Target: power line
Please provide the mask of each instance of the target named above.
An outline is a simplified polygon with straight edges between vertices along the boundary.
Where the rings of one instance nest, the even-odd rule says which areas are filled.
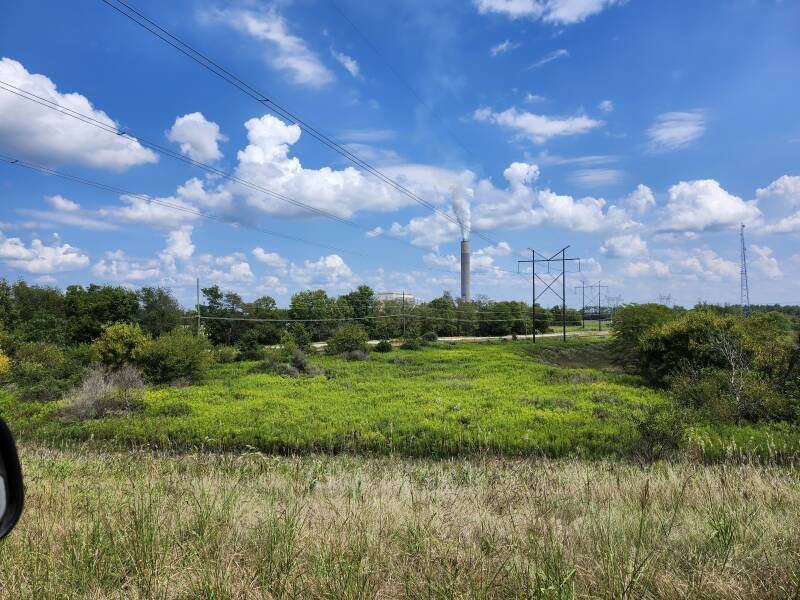
[[[424,99],[420,95],[416,90],[397,70],[393,65],[373,43],[370,39],[354,22],[343,10],[335,0],[328,0],[334,9],[350,26],[362,39],[371,50],[383,61],[394,76],[410,93],[416,100],[421,105],[429,111],[434,117],[440,121],[444,129],[459,146],[468,154],[474,158],[476,158],[474,154],[469,150],[461,140],[447,125],[442,117],[435,108]]]
[[[226,224],[253,230],[265,234],[307,244],[342,253],[369,258],[366,254],[286,234],[254,225],[226,219],[216,215],[191,208],[152,198],[120,188],[67,173],[20,159],[0,154],[0,159],[12,165],[23,167],[43,174],[57,177],[120,195],[138,199],[151,204],[155,204],[170,209]]]
[[[208,164],[183,155],[169,148],[136,135],[128,130],[121,130],[116,127],[37,95],[4,81],[0,80],[0,89],[59,113],[111,134],[134,141],[170,157],[265,194],[272,197],[341,223],[413,248],[420,251],[425,250],[406,241],[348,219],[295,199]]]
[[[364,253],[310,240],[249,224],[224,218],[220,216],[164,201],[107,184],[54,169],[48,167],[0,153],[0,160],[10,165],[22,167],[45,175],[58,177],[65,180],[113,193],[117,195],[131,197],[152,204],[221,223],[237,227],[241,227],[268,235],[341,253],[368,259],[373,259],[370,255]],[[440,272],[455,276],[455,272],[447,269],[430,266],[414,267],[414,271]],[[478,277],[485,274],[478,272]]]
[[[123,0],[101,0],[102,2],[177,50],[277,115],[296,124],[304,131],[334,151],[338,153],[394,189],[457,225],[461,226],[457,219],[421,197],[364,160],[286,108],[211,59]],[[498,243],[480,232],[474,231],[475,235],[494,245]]]
[[[169,148],[136,135],[128,130],[123,130],[98,120],[88,115],[76,111],[4,81],[0,79],[0,89],[17,96],[111,134],[131,140],[153,149],[162,154],[204,170],[288,203],[305,209],[316,214],[359,229],[368,232],[375,231],[369,227],[310,205],[265,187],[253,183],[221,169],[183,155]],[[377,236],[405,245],[421,252],[426,251],[410,242],[387,234],[383,232],[376,232]],[[499,271],[516,274],[515,272],[497,267],[492,267]],[[446,269],[428,268],[426,269],[451,273]]]

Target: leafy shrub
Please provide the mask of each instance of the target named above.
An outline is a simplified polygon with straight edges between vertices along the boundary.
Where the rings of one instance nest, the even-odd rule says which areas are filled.
[[[214,352],[214,358],[217,363],[224,364],[234,363],[239,357],[239,351],[235,347],[229,346],[218,346]]]
[[[433,343],[437,341],[438,339],[436,332],[432,331],[426,331],[421,336],[423,341],[427,343]]]
[[[654,328],[676,318],[676,312],[664,305],[652,303],[648,304],[636,304],[620,307],[615,311],[610,328],[613,333],[610,349],[616,363],[630,370],[636,370],[639,365],[639,343],[645,333]]]
[[[687,416],[685,412],[671,407],[649,407],[643,416],[635,421],[635,435],[630,445],[630,451],[634,457],[644,462],[651,462],[673,455],[683,447],[686,438],[687,426]]]
[[[312,364],[301,350],[297,348],[292,349],[290,355],[286,355],[283,348],[279,350],[275,350],[268,352],[267,356],[253,367],[252,372],[287,376],[292,377],[297,377],[301,375],[308,375],[313,376],[320,375],[324,375],[325,371],[322,368]]]
[[[340,357],[348,361],[368,361],[370,358],[368,353],[364,350],[355,350],[347,352],[341,354]]]
[[[401,346],[402,349],[407,350],[419,350],[423,348],[425,344],[421,337],[414,336],[405,338]]]
[[[385,353],[393,351],[393,346],[389,340],[384,339],[379,341],[374,347],[373,350],[380,353]]]
[[[250,329],[243,334],[237,343],[240,360],[260,360],[264,358],[265,354],[265,349],[263,345],[260,341],[260,334],[254,329]]]
[[[110,370],[116,370],[128,365],[136,364],[141,357],[148,340],[138,324],[122,323],[115,323],[104,327],[99,337],[93,342],[92,346],[100,361]]]
[[[292,340],[296,347],[304,351],[309,349],[313,340],[312,334],[308,327],[301,323],[291,323],[285,333],[281,337],[281,344],[283,344],[283,339],[287,334]]]
[[[368,337],[366,330],[360,325],[356,324],[344,324],[339,327],[328,341],[327,346],[327,353],[337,355],[360,350],[366,352]]]
[[[80,379],[82,371],[71,372],[64,351],[54,344],[47,342],[23,342],[18,345],[11,366],[11,371],[8,378],[12,384],[19,398],[24,401],[46,401],[58,399],[68,389]]]
[[[755,422],[766,419],[787,420],[794,418],[794,405],[788,398],[780,394],[763,374],[749,369],[741,369],[732,377],[731,372],[716,368],[695,369],[685,366],[670,379],[670,395],[676,406],[698,411],[717,421],[738,423],[744,420]]]
[[[693,311],[680,318],[666,322],[645,332],[639,342],[639,359],[643,375],[653,384],[664,385],[671,374],[678,370],[682,364],[688,364],[695,368],[717,367],[721,368],[725,366],[725,359],[717,348],[715,342],[723,332],[729,332],[736,337],[734,319],[719,316],[709,312]]]
[[[89,372],[78,387],[74,389],[65,397],[61,412],[62,419],[69,421],[77,421],[99,418],[109,414],[116,414],[140,410],[143,405],[144,393],[144,385],[141,375],[138,370],[130,366],[126,366],[109,373],[99,368],[94,369]]]
[[[193,381],[197,381],[209,364],[211,359],[210,345],[206,338],[195,336],[187,328],[178,328],[156,338],[146,345],[141,358],[141,365],[148,380],[157,383],[166,383],[183,378],[187,378]]]
[[[11,361],[7,355],[0,349],[0,383],[6,380],[6,378],[10,375],[11,369]]]

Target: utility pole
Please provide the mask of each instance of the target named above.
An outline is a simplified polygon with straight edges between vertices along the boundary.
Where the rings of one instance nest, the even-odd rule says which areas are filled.
[[[201,331],[201,326],[200,303],[200,288],[199,277],[196,280],[196,314],[197,312],[196,334],[199,338]]]
[[[403,336],[405,339],[406,331],[406,324],[405,301],[405,293],[403,289],[402,294],[402,324]]]
[[[582,306],[581,313],[582,329],[585,329],[585,293],[586,281],[583,279],[580,287],[576,286],[573,290],[581,289],[582,293]]]

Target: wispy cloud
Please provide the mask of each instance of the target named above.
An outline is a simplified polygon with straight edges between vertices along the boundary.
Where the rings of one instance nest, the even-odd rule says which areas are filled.
[[[596,120],[584,115],[578,115],[570,117],[552,117],[532,113],[512,107],[500,112],[493,112],[490,108],[484,107],[475,111],[474,118],[479,121],[488,122],[513,129],[537,144],[541,144],[554,137],[581,134],[603,125],[602,121]]]
[[[549,52],[536,62],[531,65],[529,69],[539,68],[551,62],[561,59],[567,58],[571,55],[568,50],[562,48]]]
[[[705,111],[698,109],[690,111],[680,112],[668,112],[657,116],[653,124],[647,131],[650,150],[654,152],[672,151],[688,147],[705,133],[706,127]]]
[[[491,47],[490,52],[491,56],[494,57],[519,47],[518,43],[511,42],[510,40],[505,40],[503,42]]]
[[[587,18],[599,13],[606,8],[616,4],[621,4],[626,0],[473,0],[479,12],[483,14],[490,13],[502,14],[512,19],[526,18],[543,20],[542,21],[559,25],[569,25],[581,22]]]
[[[346,69],[351,76],[357,79],[361,77],[359,64],[356,60],[348,55],[338,51],[331,47],[331,55]]]
[[[624,179],[625,175],[623,171],[615,169],[581,169],[571,173],[570,178],[573,182],[582,187],[587,188],[614,185],[620,182]]]
[[[265,54],[265,59],[273,68],[287,72],[294,83],[311,87],[321,87],[333,80],[333,74],[320,60],[318,56],[306,44],[304,40],[290,33],[286,20],[272,8],[260,11],[241,9],[219,10],[202,14],[202,18],[223,23],[251,37],[269,44],[269,50]]]

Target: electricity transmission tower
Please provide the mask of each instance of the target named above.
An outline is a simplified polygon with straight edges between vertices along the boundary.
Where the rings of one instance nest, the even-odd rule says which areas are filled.
[[[561,301],[562,333],[563,340],[566,341],[566,263],[572,261],[578,261],[578,268],[580,269],[580,258],[566,258],[566,251],[570,246],[568,245],[548,258],[530,247],[531,260],[518,260],[518,273],[520,264],[530,263],[532,271],[531,275],[532,311],[532,341],[536,342],[535,318],[536,314],[536,301],[547,291],[554,293]],[[560,271],[556,271],[556,275],[551,275],[551,281],[547,282],[536,271],[537,263],[546,263],[549,274],[551,263],[561,263]],[[546,287],[537,296],[536,292],[536,278]],[[561,279],[561,294],[553,286]],[[538,253],[542,258],[535,258]]]
[[[671,294],[659,294],[658,301],[659,304],[662,304],[668,307],[671,307],[672,303],[672,298]]]
[[[741,223],[740,234],[741,255],[740,270],[740,302],[744,316],[749,316],[750,308],[749,287],[747,269],[747,263],[745,237],[744,236],[745,225]]]
[[[608,286],[601,284],[601,280],[596,284],[584,286],[589,290],[592,291],[590,302],[594,299],[594,293],[592,290],[597,290],[597,310],[598,330],[602,330],[602,309],[601,305],[602,291],[603,289],[608,290]],[[605,293],[608,295],[608,292]],[[608,302],[608,296],[607,299]]]

